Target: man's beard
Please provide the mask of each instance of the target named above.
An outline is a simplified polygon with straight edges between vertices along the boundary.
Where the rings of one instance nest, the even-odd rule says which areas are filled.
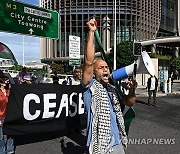
[[[95,77],[96,80],[102,84],[105,85],[108,83],[106,82],[105,82],[99,77]]]

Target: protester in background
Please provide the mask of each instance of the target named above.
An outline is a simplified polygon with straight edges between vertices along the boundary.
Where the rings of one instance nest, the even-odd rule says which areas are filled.
[[[67,81],[65,79],[62,83],[62,85],[67,85]]]
[[[173,73],[172,71],[170,75],[171,81],[171,85],[173,85],[174,78]]]
[[[122,115],[120,103],[123,100],[118,97],[117,91],[113,85],[109,84],[110,72],[109,68],[106,62],[100,59],[94,62],[94,55],[95,51],[94,46],[94,34],[96,27],[94,24],[95,19],[91,19],[87,24],[89,28],[89,31],[87,45],[87,49],[85,53],[84,67],[82,80],[83,88],[83,98],[86,109],[88,114],[87,129],[87,145],[90,154],[96,154],[94,153],[103,154],[107,153],[114,154],[125,154],[123,146],[126,148],[127,146],[127,136],[125,130],[123,115]],[[134,90],[133,93],[129,94],[125,101],[129,101],[129,98],[135,97]],[[130,87],[130,88],[134,87],[133,83]],[[131,99],[134,100],[136,99]]]
[[[0,72],[0,77],[4,75],[3,71],[1,69]]]
[[[31,83],[31,77],[29,73],[27,72],[27,68],[25,67],[23,67],[22,70],[19,75],[18,80],[20,84],[26,84]]]
[[[9,78],[10,84],[15,84],[14,80],[13,79],[9,73],[3,73],[2,69],[1,71],[0,69],[0,77],[3,76],[5,76]]]
[[[79,85],[82,78],[82,70],[79,68],[75,68],[77,69],[74,69],[73,73],[73,77],[68,77],[67,82],[68,85]]]
[[[9,95],[10,91],[9,88],[10,90],[9,83],[9,79],[6,77],[1,76],[0,79],[0,153],[3,154],[7,154],[5,153],[9,154],[14,153],[14,144],[13,144],[14,142],[12,138],[10,137],[5,136],[7,135],[3,135],[3,131],[2,130],[3,124],[5,117],[6,111],[8,100]]]
[[[34,74],[31,78],[31,82],[32,84],[37,83],[38,83],[37,78]]]
[[[153,93],[153,101],[152,106],[156,106],[156,95],[158,84],[158,80],[155,75],[153,76],[151,75],[148,79],[147,85],[148,91],[148,104],[150,107],[151,103],[151,96]]]
[[[54,71],[54,74],[52,78],[53,80],[53,84],[59,84],[59,78],[56,71]]]
[[[68,117],[66,125],[67,125],[68,133],[74,132],[73,131],[77,133],[81,133],[81,126],[80,117],[78,113],[75,116],[71,117],[70,116]],[[82,75],[82,70],[80,68],[76,68],[78,69],[75,69],[73,73],[73,77],[68,77],[67,81],[67,85],[79,85],[81,81]],[[76,104],[78,108],[78,99],[79,101],[78,95],[74,95],[72,99],[73,102],[76,103]],[[69,112],[72,113],[73,113],[75,109],[74,106],[69,105]]]

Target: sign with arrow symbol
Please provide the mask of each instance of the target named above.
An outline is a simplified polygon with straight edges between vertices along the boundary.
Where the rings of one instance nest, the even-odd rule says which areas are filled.
[[[32,28],[30,29],[29,30],[29,31],[32,36],[33,31],[34,32]]]
[[[45,9],[19,2],[10,0],[2,0],[0,4],[0,17],[1,21],[0,28],[1,31],[6,31],[12,33],[16,33],[28,35],[44,37],[48,38],[57,39],[59,38],[59,15],[57,11],[54,11]]]

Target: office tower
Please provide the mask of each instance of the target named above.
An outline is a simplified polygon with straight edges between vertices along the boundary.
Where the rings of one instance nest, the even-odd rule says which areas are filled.
[[[41,39],[41,61],[45,62],[58,61],[64,61],[68,60],[69,52],[69,35],[73,35],[81,37],[81,51],[82,56],[85,50],[87,35],[87,28],[86,23],[89,19],[94,17],[98,22],[98,30],[100,34],[101,38],[106,38],[102,39],[103,45],[106,51],[113,46],[114,24],[116,20],[116,36],[117,44],[122,41],[129,40],[144,40],[149,39],[156,38],[158,30],[159,30],[161,14],[161,0],[139,0],[141,1],[133,0],[106,0],[108,1],[100,0],[40,0],[40,6],[48,9],[57,10],[59,13],[59,17],[60,21],[59,25],[60,31],[59,40],[45,39]],[[115,3],[116,1],[116,19],[115,18]],[[98,46],[96,46],[96,51],[98,50]]]

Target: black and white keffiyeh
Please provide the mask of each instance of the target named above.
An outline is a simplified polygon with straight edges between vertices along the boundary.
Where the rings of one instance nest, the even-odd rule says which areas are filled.
[[[118,124],[118,128],[120,132],[122,139],[126,139],[127,138],[125,130],[123,115],[122,114],[120,105],[116,91],[109,83],[107,86],[107,91],[106,90],[103,86],[102,84],[95,80],[91,88],[92,94],[92,101],[91,108],[93,116],[92,125],[92,135],[90,144],[89,149],[89,153],[92,154],[103,154],[108,152],[110,144],[111,134],[110,136],[111,131],[110,108],[108,96],[107,92],[108,91],[112,100],[112,105],[114,110],[116,114]]]

